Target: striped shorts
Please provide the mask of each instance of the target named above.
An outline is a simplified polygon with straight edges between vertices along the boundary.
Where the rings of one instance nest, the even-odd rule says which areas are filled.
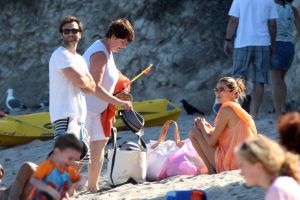
[[[63,134],[73,134],[83,143],[84,149],[81,156],[81,160],[78,162],[89,163],[90,161],[90,156],[89,137],[87,131],[87,130],[84,123],[81,123],[74,119],[67,117],[69,118],[65,118],[57,120],[53,122],[55,130],[54,133],[54,140]]]
[[[245,79],[243,80],[247,80],[247,76],[250,65],[252,65],[252,82],[255,83],[260,83],[267,84],[268,82],[268,72],[270,65],[270,54],[271,54],[269,46],[248,46],[240,48],[235,48],[233,54],[233,70],[232,75],[235,77],[239,77]]]

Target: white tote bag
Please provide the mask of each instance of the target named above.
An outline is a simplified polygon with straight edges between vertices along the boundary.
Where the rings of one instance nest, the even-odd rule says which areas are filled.
[[[117,186],[126,183],[140,183],[144,182],[146,178],[147,166],[147,157],[146,146],[142,138],[138,135],[138,144],[131,142],[125,143],[119,148],[117,148],[116,137],[117,139],[116,131],[113,131],[113,144],[114,148],[109,150],[108,151],[108,160],[109,158],[108,167],[108,181],[111,186]]]

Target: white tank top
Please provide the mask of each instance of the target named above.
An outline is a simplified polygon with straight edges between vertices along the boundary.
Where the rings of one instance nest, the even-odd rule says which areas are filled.
[[[105,46],[102,42],[101,40],[97,40],[87,49],[83,55],[84,58],[87,63],[89,69],[90,67],[90,57],[96,52],[104,52],[107,58],[107,62],[105,66],[105,71],[103,77],[102,82],[98,84],[102,86],[105,90],[111,94],[113,94],[114,90],[115,87],[119,77],[119,73],[117,68],[116,68],[113,56],[113,54],[108,52]],[[88,112],[96,115],[101,113],[107,108],[108,104],[108,103],[104,101],[93,95],[89,94],[86,93],[86,97],[87,109]]]

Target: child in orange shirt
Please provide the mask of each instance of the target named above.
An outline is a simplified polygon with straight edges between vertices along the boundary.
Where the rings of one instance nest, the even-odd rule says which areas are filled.
[[[33,200],[37,199],[40,200],[52,198],[49,199],[61,200],[63,197],[67,198],[73,195],[74,189],[79,189],[81,186],[79,182],[80,177],[80,173],[74,169],[75,161],[80,159],[82,145],[78,139],[72,134],[64,134],[59,137],[55,142],[54,149],[52,156],[47,160],[42,162],[33,175],[30,180],[33,187],[27,199]]]

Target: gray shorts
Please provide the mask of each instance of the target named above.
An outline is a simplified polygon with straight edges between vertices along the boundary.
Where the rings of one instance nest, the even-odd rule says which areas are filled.
[[[240,77],[244,79],[244,80],[248,80],[247,79],[248,70],[251,64],[253,65],[252,68],[252,82],[255,83],[260,83],[267,84],[268,82],[268,72],[270,65],[270,47],[268,46],[246,46],[248,47],[236,48],[234,49],[233,56],[233,70],[232,75],[235,77]]]

